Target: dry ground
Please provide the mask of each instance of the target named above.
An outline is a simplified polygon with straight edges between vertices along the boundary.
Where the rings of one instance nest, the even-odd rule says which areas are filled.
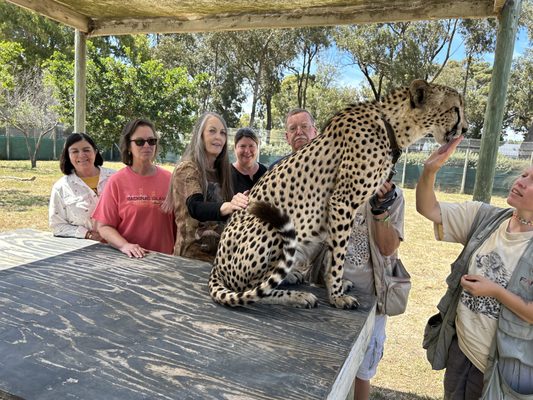
[[[425,399],[437,400],[442,398],[442,372],[431,370],[421,346],[423,331],[427,318],[435,312],[437,303],[445,290],[445,278],[448,273],[450,264],[460,252],[460,245],[435,242],[431,224],[415,212],[414,189],[405,189],[406,204],[405,241],[400,247],[402,261],[411,274],[413,285],[406,313],[389,319],[385,352],[378,371],[377,377],[373,380],[372,399],[416,400]],[[61,175],[57,161],[39,162],[36,169],[30,170],[29,161],[0,161],[0,232],[20,228],[30,228],[48,231],[47,209],[50,190],[53,184]],[[471,200],[471,196],[438,192],[438,200],[453,201]],[[505,198],[493,197],[492,204],[505,206]],[[119,169],[123,166],[119,163],[106,163],[107,167]],[[32,177],[36,178],[32,181],[19,180]],[[164,167],[172,171],[171,164]]]

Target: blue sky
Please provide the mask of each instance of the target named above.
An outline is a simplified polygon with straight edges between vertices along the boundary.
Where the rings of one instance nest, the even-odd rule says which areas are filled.
[[[354,66],[344,66],[338,69],[340,74],[338,81],[339,84],[353,87],[359,86],[364,77],[358,68]],[[520,57],[529,46],[526,29],[522,29],[518,34],[514,49],[513,58]],[[465,54],[461,38],[457,38],[452,45],[451,59],[458,60],[464,59]],[[328,62],[340,57],[336,49],[332,49],[330,54],[325,54],[325,60]],[[484,60],[492,64],[494,60],[494,53],[488,53],[484,56]]]

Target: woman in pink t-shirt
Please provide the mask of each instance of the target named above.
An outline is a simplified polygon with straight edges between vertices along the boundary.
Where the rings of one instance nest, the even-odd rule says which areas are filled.
[[[149,251],[156,251],[172,255],[175,239],[175,227],[172,213],[166,213],[160,208],[165,199],[170,185],[171,172],[154,165],[158,147],[158,137],[153,124],[149,121],[141,119],[136,119],[129,122],[123,130],[120,141],[121,157],[126,167],[115,174],[110,178],[99,202],[93,214],[93,218],[99,222],[98,231],[103,238],[114,247],[130,257],[142,258]]]

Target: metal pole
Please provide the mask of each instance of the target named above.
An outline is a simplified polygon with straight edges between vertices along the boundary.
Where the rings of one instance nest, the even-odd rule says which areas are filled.
[[[465,154],[465,158],[463,170],[461,186],[460,193],[463,194],[465,193],[466,177],[467,176],[468,162],[470,150],[469,146],[466,150]]]
[[[499,138],[501,133],[506,95],[510,71],[521,6],[521,0],[507,0],[499,17],[499,22],[490,90],[485,113],[480,151],[473,198],[478,201],[490,202],[494,177]]]
[[[405,148],[404,156],[403,169],[402,174],[401,187],[404,188],[405,186],[406,169],[407,165],[408,151],[408,147]]]

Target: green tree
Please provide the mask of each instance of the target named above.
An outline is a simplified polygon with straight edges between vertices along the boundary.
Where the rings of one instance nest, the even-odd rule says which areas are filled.
[[[191,77],[202,73],[208,76],[197,89],[196,97],[201,112],[206,111],[214,111],[223,116],[229,126],[237,126],[245,97],[243,90],[243,78],[238,69],[233,63],[239,60],[228,59],[225,55],[227,50],[225,33],[221,32],[216,33],[194,34],[174,34],[161,36],[157,45],[152,49],[153,57],[162,61],[167,68],[186,67]]]
[[[51,133],[58,123],[58,115],[54,112],[53,108],[55,101],[53,97],[51,88],[44,84],[40,70],[36,68],[19,71],[14,77],[13,86],[0,88],[0,99],[5,100],[0,102],[0,123],[14,128],[24,136],[28,153],[32,169],[37,166],[36,158],[43,139],[47,134]]]
[[[469,128],[466,137],[479,139],[481,136],[491,79],[492,69],[489,63],[485,62],[464,60],[462,61],[450,60],[435,82],[444,85],[452,87],[459,91],[463,89],[465,82],[467,83],[464,99],[465,99],[465,113],[469,123]],[[468,71],[470,77],[467,81],[465,78]]]
[[[25,55],[22,64],[24,68],[31,68],[40,66],[44,60],[49,59],[56,51],[67,53],[72,51],[74,43],[74,31],[66,26],[12,4],[0,0],[0,40],[5,40],[19,43],[25,51]]]
[[[533,83],[532,79],[533,73],[533,50],[529,47],[523,55],[515,60],[512,67],[511,77],[509,81],[509,85],[504,126],[508,127],[524,135],[524,141],[529,142],[533,142]]]
[[[315,74],[310,77],[307,97],[308,97],[306,109],[314,116],[316,124],[319,129],[323,127],[328,120],[338,111],[342,109],[348,104],[362,100],[355,89],[338,84],[335,78],[339,75],[336,67],[326,64],[319,64]],[[298,77],[291,75],[284,78],[282,82],[280,92],[274,96],[273,103],[274,127],[281,130],[284,130],[284,120],[288,110],[299,106],[297,98],[298,86]]]
[[[345,51],[353,64],[357,65],[365,77],[375,99],[379,99],[383,95],[395,87],[404,86],[414,79],[419,78],[431,81],[437,77],[450,56],[451,44],[457,28],[457,21],[443,20],[443,21],[395,23],[395,24],[354,25],[338,27],[334,35],[338,49]],[[442,56],[442,62],[437,62],[438,56]]]
[[[302,61],[296,66],[290,64],[288,68],[296,78],[297,86],[297,99],[299,108],[306,108],[307,102],[307,90],[311,76],[311,72],[313,64],[317,59],[320,52],[330,47],[332,40],[332,28],[326,27],[313,27],[311,28],[300,28],[295,31],[297,42],[298,54],[297,52],[298,61]]]
[[[496,20],[492,19],[482,19],[472,20],[462,20],[460,24],[460,32],[464,38],[465,58],[465,66],[464,83],[462,89],[462,95],[466,98],[468,83],[470,77],[471,69],[470,69],[472,62],[479,61],[480,56],[485,53],[494,51],[496,35]]]
[[[153,121],[162,135],[161,143],[163,152],[168,151],[181,152],[184,146],[184,137],[191,129],[194,116],[197,111],[197,105],[194,99],[196,89],[206,77],[201,75],[191,79],[184,68],[166,68],[159,60],[135,61],[136,66],[131,62],[113,57],[99,57],[94,46],[89,45],[89,59],[87,69],[87,131],[92,134],[102,147],[107,148],[118,142],[121,130],[128,120],[133,118],[144,117]],[[56,53],[47,66],[47,79],[54,84],[55,94],[59,101],[58,109],[64,122],[72,126],[73,118],[73,63],[63,54]]]
[[[250,125],[254,126],[258,111],[258,106],[262,98],[265,103],[267,114],[266,130],[271,128],[270,105],[273,95],[277,92],[279,83],[282,78],[283,66],[296,56],[295,34],[290,30],[254,30],[241,32],[227,32],[225,38],[226,48],[224,54],[226,60],[233,65],[248,85],[251,91],[251,102]]]
[[[19,43],[7,41],[0,41],[0,89],[11,89],[14,87],[15,77],[20,70],[21,63],[23,52],[23,48]],[[0,104],[2,101],[0,98]]]

